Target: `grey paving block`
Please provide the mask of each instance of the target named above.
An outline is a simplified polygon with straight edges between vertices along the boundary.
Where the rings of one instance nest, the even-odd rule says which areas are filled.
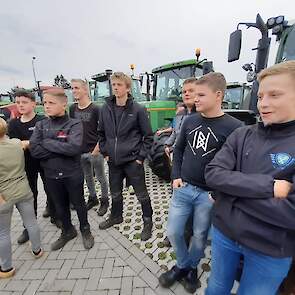
[[[132,269],[130,266],[124,266],[123,273],[123,277],[127,277],[136,276],[136,274]]]
[[[154,274],[157,274],[160,270],[161,269],[160,266],[147,256],[145,254],[144,257],[141,261],[145,266],[146,267]]]
[[[82,268],[82,267],[84,263],[84,261],[87,255],[87,251],[80,251],[76,258],[74,263],[72,267],[73,268]]]
[[[129,256],[130,258],[131,253],[125,249],[122,245],[117,246],[114,250],[123,260],[126,260]]]
[[[40,287],[39,287],[38,291],[50,291],[52,286],[53,285],[59,271],[60,270],[52,269],[51,270],[50,269],[42,282]]]
[[[105,261],[102,272],[101,277],[104,278],[110,278],[112,275],[113,268],[114,262],[114,258],[106,258]]]
[[[113,267],[113,269],[111,277],[122,277],[123,271],[123,267]]]
[[[64,263],[64,260],[48,260],[44,262],[40,268],[45,269],[61,269]]]
[[[99,282],[101,276],[102,268],[95,268],[97,269],[92,269],[90,276],[85,289],[88,290],[96,290],[98,286]]]
[[[85,268],[99,268],[103,267],[105,260],[106,259],[85,259],[83,266]]]
[[[122,280],[121,284],[120,295],[127,295],[132,293],[133,283],[133,277],[123,277]]]
[[[147,283],[140,278],[138,277],[134,277],[133,282],[134,289],[135,288],[139,288],[148,287]]]
[[[74,262],[74,260],[65,260],[58,274],[58,279],[66,279],[69,273]]]
[[[50,288],[51,291],[60,291],[58,292],[65,291],[72,291],[76,283],[76,280],[72,279],[73,280],[68,279],[66,280],[54,280]]]
[[[144,265],[135,258],[134,256],[130,256],[127,260],[126,258],[126,262],[135,272],[137,274],[144,269]]]
[[[6,285],[5,290],[6,291],[25,291],[29,285],[30,283],[29,281],[19,280],[12,280]]]
[[[90,275],[91,271],[91,269],[84,269],[80,268],[82,269],[74,269],[70,270],[68,277],[70,279],[86,279],[86,278],[88,279]]]
[[[40,280],[44,279],[46,275],[48,272],[48,270],[29,270],[23,277],[23,279],[28,280]]]
[[[144,288],[134,288],[132,292],[132,295],[144,295]]]
[[[120,289],[121,287],[121,278],[101,278],[99,282],[98,289],[99,290],[105,290]]]
[[[77,280],[73,290],[71,294],[74,295],[80,295],[85,293],[85,288],[87,284],[87,280],[83,279],[78,279],[80,280]]]
[[[158,281],[158,278],[152,274],[149,270],[145,269],[143,269],[140,273],[139,275],[148,285],[150,287],[153,289],[157,289],[155,288],[159,285]]]

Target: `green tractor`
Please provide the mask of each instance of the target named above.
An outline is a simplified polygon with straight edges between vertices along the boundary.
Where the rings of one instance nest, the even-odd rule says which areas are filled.
[[[207,61],[207,59],[199,60],[200,54],[200,50],[196,49],[196,59],[181,61],[168,64],[154,68],[151,74],[145,72],[147,83],[147,93],[146,100],[141,102],[146,106],[149,113],[151,123],[153,131],[163,127],[166,127],[175,115],[175,111],[177,102],[182,101],[182,85],[185,79],[192,77],[199,77],[213,70],[212,62]],[[150,95],[151,84],[152,82],[152,92]]]
[[[252,82],[252,87],[250,95],[244,102],[240,112],[244,115],[246,114],[250,117],[257,116],[258,112],[257,107],[257,95],[258,87],[257,74],[267,66],[269,55],[269,51],[271,44],[271,39],[268,32],[272,31],[272,34],[276,36],[276,40],[279,44],[278,50],[276,56],[276,63],[295,59],[295,23],[293,22],[286,21],[284,16],[272,17],[268,19],[266,23],[263,20],[259,14],[257,14],[255,23],[243,22],[239,23],[237,30],[230,34],[230,39],[228,57],[228,62],[232,62],[238,60],[240,55],[242,36],[242,31],[238,28],[244,24],[247,28],[254,28],[259,30],[261,34],[261,37],[258,42],[257,48],[253,48],[257,51],[255,64],[253,63],[248,63],[242,66],[247,73],[247,81]],[[239,117],[238,113],[237,117]]]

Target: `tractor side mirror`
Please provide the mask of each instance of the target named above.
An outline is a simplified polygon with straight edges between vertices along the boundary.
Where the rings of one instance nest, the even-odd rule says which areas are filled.
[[[203,63],[203,75],[204,75],[206,74],[214,71],[213,66],[213,62],[211,61],[207,61]]]
[[[241,44],[242,35],[242,31],[241,30],[237,30],[233,32],[232,32],[230,36],[229,46],[228,57],[228,62],[232,62],[238,60],[240,56]]]

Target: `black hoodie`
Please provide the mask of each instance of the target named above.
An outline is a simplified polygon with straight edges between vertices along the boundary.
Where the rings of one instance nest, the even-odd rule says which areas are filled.
[[[295,121],[264,127],[262,123],[248,127],[240,128],[233,132],[214,159],[206,167],[206,181],[209,186],[219,191],[215,205],[215,215],[213,221],[214,225],[226,235],[241,244],[264,254],[276,257],[288,257],[295,256],[295,170]],[[287,198],[283,199],[274,198],[274,179],[283,179],[293,182],[293,187]]]
[[[153,139],[153,134],[147,113],[145,108],[133,100],[131,96],[129,96],[121,116],[120,121],[116,123],[115,105],[116,101],[115,96],[111,97],[112,98],[107,99],[101,110],[101,115],[98,127],[98,140],[101,153],[105,156],[109,156],[110,161],[116,165],[121,165],[134,160],[144,160],[146,157],[152,145]]]

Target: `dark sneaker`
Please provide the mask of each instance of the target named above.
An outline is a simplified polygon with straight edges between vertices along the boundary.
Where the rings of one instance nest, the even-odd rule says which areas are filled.
[[[25,229],[22,233],[17,240],[17,243],[21,245],[22,244],[27,243],[25,242],[29,241],[29,238],[28,231]]]
[[[152,218],[143,217],[144,222],[143,229],[141,233],[141,240],[144,241],[145,241],[151,238],[152,234],[152,229],[153,225]]]
[[[178,268],[176,265],[172,267],[172,269],[166,272],[161,274],[159,278],[159,282],[162,287],[167,288],[171,287],[175,282],[180,280],[186,276],[189,270],[190,269],[182,269]]]
[[[12,268],[8,270],[4,271],[3,272],[0,266],[0,278],[3,279],[9,278],[13,276],[14,276],[15,272],[15,268]]]
[[[198,269],[190,269],[190,270],[186,276],[185,276],[183,281],[183,285],[186,291],[190,293],[195,293],[198,287],[197,270]]]
[[[163,239],[163,243],[164,247],[166,247],[170,248],[171,246],[171,244],[168,237],[166,236],[164,240]]]
[[[99,203],[98,199],[90,198],[87,203],[86,206],[87,210],[89,210],[95,206],[97,206]]]
[[[109,218],[99,224],[99,229],[103,230],[111,227],[116,224],[119,224],[123,222],[123,218],[122,216],[116,217],[114,217],[110,216]]]
[[[73,239],[77,236],[77,232],[75,228],[73,227],[72,229],[65,233],[66,232],[62,232],[60,237],[53,243],[51,245],[51,250],[54,251],[60,249],[65,246],[65,244],[69,241]]]
[[[43,215],[42,213],[43,218],[47,218],[51,216],[50,215],[49,209],[46,205],[44,212],[43,210]]]
[[[104,214],[107,212],[109,204],[107,203],[101,202],[101,204],[98,210],[97,209],[97,214],[100,216],[106,215]]]
[[[81,232],[82,236],[83,244],[85,249],[91,249],[93,247],[94,243],[94,238],[91,233],[90,230],[85,230],[87,231]]]

